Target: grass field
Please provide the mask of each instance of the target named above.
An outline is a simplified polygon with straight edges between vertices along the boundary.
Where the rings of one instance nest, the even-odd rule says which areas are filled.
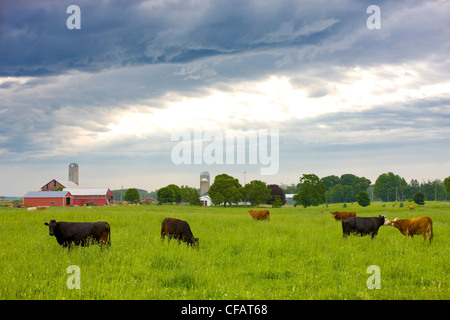
[[[342,204],[309,208],[289,208],[271,209],[271,222],[254,221],[247,212],[248,208],[230,207],[151,206],[50,208],[40,211],[0,207],[0,299],[450,299],[448,276],[450,269],[450,203],[429,202],[413,211],[389,203],[384,207],[376,202],[365,209],[354,204],[343,210]],[[394,227],[381,227],[376,238],[351,236],[343,241],[341,223],[334,221],[329,211],[356,211],[358,216],[377,216],[384,213],[388,219],[430,216],[433,220],[434,239],[432,243],[422,243],[422,236],[407,240]],[[50,237],[44,223],[52,219],[59,221],[108,221],[111,226],[112,249],[101,251],[99,246],[77,247],[70,251],[59,246],[54,237]],[[199,249],[188,248],[185,244],[178,245],[176,241],[160,243],[160,225],[165,216],[188,220],[195,237],[200,239]],[[368,290],[366,282],[369,276],[367,269],[371,264],[380,267],[381,289]],[[70,275],[66,271],[69,265],[77,265],[80,269],[81,290],[69,289],[66,284]]]

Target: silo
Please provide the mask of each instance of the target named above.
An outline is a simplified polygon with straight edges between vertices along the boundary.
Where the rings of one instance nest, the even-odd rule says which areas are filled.
[[[202,195],[208,192],[210,187],[210,177],[209,172],[205,171],[200,173],[200,195]]]
[[[79,171],[78,164],[76,163],[71,163],[69,166],[69,181],[71,181],[78,185],[79,183]]]

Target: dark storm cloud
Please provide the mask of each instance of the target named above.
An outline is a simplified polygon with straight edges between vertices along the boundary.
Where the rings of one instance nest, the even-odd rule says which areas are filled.
[[[160,63],[185,63],[212,56],[236,54],[244,52],[319,43],[328,36],[327,29],[339,30],[340,20],[349,21],[356,14],[364,18],[362,5],[354,5],[344,9],[348,3],[335,3],[311,1],[279,1],[270,3],[255,1],[84,1],[78,2],[81,12],[81,30],[67,30],[66,19],[70,16],[65,11],[72,1],[7,1],[2,3],[3,18],[0,29],[0,46],[8,49],[0,51],[0,74],[4,76],[18,76],[62,73],[68,70],[95,71],[113,67]]]

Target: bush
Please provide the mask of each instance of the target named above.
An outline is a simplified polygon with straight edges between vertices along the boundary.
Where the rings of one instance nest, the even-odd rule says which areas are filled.
[[[357,197],[357,202],[360,206],[365,207],[370,205],[370,198],[368,192],[364,191],[361,191],[357,194],[356,199]]]
[[[413,197],[414,202],[418,205],[423,205],[425,204],[424,200],[425,202],[425,194],[421,191],[419,191],[415,193]]]

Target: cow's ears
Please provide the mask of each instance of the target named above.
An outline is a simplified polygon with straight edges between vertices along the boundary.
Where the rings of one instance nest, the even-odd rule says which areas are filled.
[[[49,224],[46,222],[43,224],[48,226]]]

